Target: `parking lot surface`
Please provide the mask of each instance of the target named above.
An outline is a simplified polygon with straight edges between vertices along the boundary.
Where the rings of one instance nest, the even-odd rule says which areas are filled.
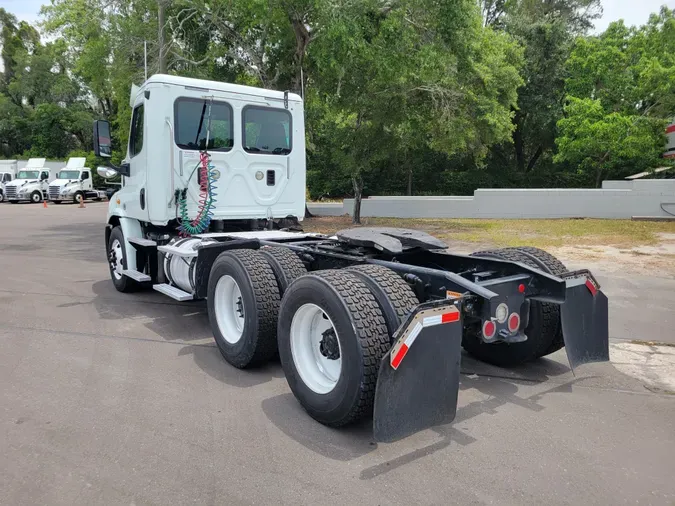
[[[153,291],[129,295],[116,292],[110,280],[102,241],[107,204],[87,204],[88,208],[1,204],[0,217],[0,505],[183,504],[232,505],[245,504],[673,504],[675,500],[675,395],[644,387],[643,382],[620,372],[610,363],[588,365],[571,374],[563,352],[516,370],[495,369],[464,356],[457,418],[453,424],[428,430],[392,444],[375,444],[368,423],[338,431],[324,427],[305,414],[291,394],[278,362],[254,371],[238,371],[224,362],[213,344],[204,303],[177,303]],[[626,275],[606,277],[598,272],[610,299],[610,332],[615,344],[635,339],[675,342],[675,280]]]

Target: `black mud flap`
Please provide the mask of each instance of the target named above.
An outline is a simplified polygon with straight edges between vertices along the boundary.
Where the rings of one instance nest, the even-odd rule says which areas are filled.
[[[461,300],[436,302],[420,305],[396,332],[393,346],[381,361],[376,389],[373,420],[374,439],[381,442],[391,442],[428,428],[451,422],[456,414],[459,382],[462,332]]]
[[[567,280],[566,301],[561,307],[561,321],[566,352],[572,369],[585,363],[609,361],[608,308],[608,300],[591,275]]]

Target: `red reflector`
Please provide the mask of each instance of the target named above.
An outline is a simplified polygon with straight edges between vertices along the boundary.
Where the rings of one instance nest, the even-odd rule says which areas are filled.
[[[593,296],[595,296],[597,293],[597,289],[593,283],[590,279],[587,279],[585,284]]]
[[[441,323],[448,323],[455,322],[459,321],[460,314],[457,310],[453,312],[443,314],[441,319]]]
[[[521,293],[524,293],[526,289],[525,285],[524,284],[520,284],[518,287],[518,291]]]
[[[391,363],[391,365],[393,369],[397,369],[404,357],[407,353],[409,349],[407,345],[404,343],[401,347]]]
[[[508,326],[509,330],[513,333],[517,331],[519,329],[520,325],[520,318],[519,314],[515,313],[512,313],[509,317],[508,322]]]
[[[489,320],[488,320],[484,322],[483,327],[483,335],[487,338],[491,338],[495,335],[496,331],[496,327],[495,323]]]

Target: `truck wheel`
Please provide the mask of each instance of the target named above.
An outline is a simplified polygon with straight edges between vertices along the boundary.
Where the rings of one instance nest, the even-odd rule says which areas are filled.
[[[108,249],[107,253],[110,272],[112,281],[116,289],[120,292],[127,293],[136,291],[141,287],[136,281],[124,275],[122,271],[127,268],[127,262],[124,236],[121,227],[115,226],[111,231],[108,243]]]
[[[0,203],[4,201],[4,194],[1,190],[0,193]]]
[[[266,259],[270,265],[276,277],[280,295],[283,296],[287,288],[294,280],[303,275],[307,274],[307,269],[296,253],[287,248],[281,247],[266,247],[258,250]]]
[[[76,192],[76,193],[73,198],[73,203],[78,204],[83,200],[84,200],[83,194],[80,192]]]
[[[551,254],[541,249],[533,247],[519,247],[515,248],[506,248],[519,251],[527,255],[538,264],[540,269],[553,275],[560,276],[568,272],[567,268],[561,261]],[[564,347],[564,341],[562,331],[562,326],[560,322],[560,316],[558,316],[558,330],[551,344],[540,356],[545,356],[553,353]],[[560,307],[552,304],[559,315]]]
[[[346,269],[361,279],[368,287],[375,297],[382,312],[391,338],[400,325],[404,321],[419,302],[412,289],[402,278],[392,270],[381,266],[368,264],[350,267]]]
[[[375,389],[381,360],[390,348],[388,333],[384,318],[375,298],[364,282],[353,273],[343,270],[316,271],[299,278],[290,285],[282,301],[278,328],[279,354],[286,378],[293,393],[305,410],[316,420],[327,425],[338,427],[372,414]]]
[[[477,332],[465,332],[462,345],[466,351],[475,357],[485,362],[504,367],[510,367],[534,360],[544,355],[552,345],[559,331],[559,324],[560,318],[558,305],[529,300],[530,306],[528,324],[525,330],[528,339],[520,343],[485,343],[479,336]],[[538,269],[542,269],[533,259],[523,252],[513,248],[501,249],[472,253],[471,256],[500,259],[518,262]]]
[[[235,250],[221,253],[211,267],[208,285],[207,304],[210,323],[217,346],[227,362],[238,368],[264,364],[277,352],[276,329],[280,298],[277,282],[271,267],[263,255],[253,250]]]
[[[30,198],[32,203],[40,203],[42,200],[42,194],[38,191],[34,191],[31,195],[31,197]]]

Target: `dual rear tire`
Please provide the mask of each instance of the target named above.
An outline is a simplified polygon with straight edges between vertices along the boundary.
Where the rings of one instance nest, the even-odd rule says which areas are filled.
[[[218,348],[226,361],[238,368],[260,365],[272,358],[277,349],[288,384],[303,408],[315,419],[330,426],[341,426],[355,421],[372,413],[375,390],[380,363],[390,347],[391,334],[418,302],[408,285],[392,271],[378,266],[364,266],[351,269],[318,271],[309,274],[296,254],[285,248],[265,248],[260,250],[236,250],[221,254],[212,267],[207,295],[209,316]],[[370,288],[383,281],[380,291]]]

